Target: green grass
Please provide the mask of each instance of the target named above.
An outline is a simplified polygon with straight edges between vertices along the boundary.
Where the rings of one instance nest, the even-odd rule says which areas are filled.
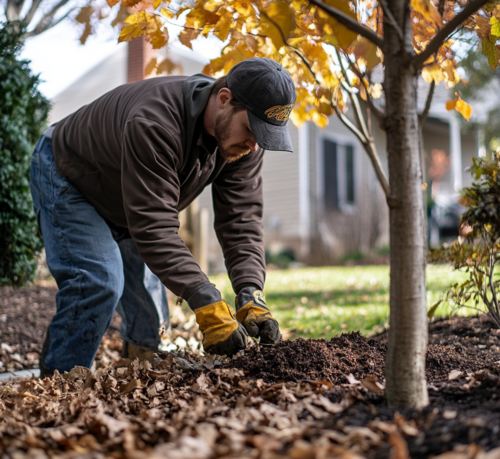
[[[381,331],[388,325],[389,306],[389,266],[358,266],[347,267],[304,268],[295,270],[271,271],[267,274],[265,293],[267,303],[284,332],[285,337],[329,338],[343,332],[358,331],[367,336]],[[454,271],[447,264],[427,267],[427,303],[429,307],[444,296],[450,285],[455,282],[462,282],[466,277],[465,273]],[[234,294],[226,274],[210,277],[212,281],[222,293],[227,302],[234,306]],[[448,315],[451,311],[451,305],[444,304],[437,309],[436,316]],[[461,309],[458,314],[470,314],[471,310]]]

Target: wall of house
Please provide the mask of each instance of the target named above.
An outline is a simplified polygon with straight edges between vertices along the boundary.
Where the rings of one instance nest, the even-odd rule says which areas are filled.
[[[262,172],[264,196],[264,211],[263,220],[266,249],[276,253],[289,249],[293,250],[297,257],[301,258],[300,218],[299,201],[298,132],[296,127],[290,124],[289,128],[294,148],[294,153],[270,151],[266,151],[264,158],[264,163]],[[213,212],[211,187],[207,187],[199,198],[199,207],[208,210],[210,226],[208,233],[209,237],[209,267],[212,272],[219,272],[224,270],[223,256],[213,228]]]
[[[367,252],[376,247],[388,244],[388,210],[383,193],[368,157],[359,141],[341,122],[336,116],[332,116],[328,126],[322,130],[316,126],[311,126],[310,176],[312,203],[311,209],[312,237],[310,263],[315,264],[335,263],[344,255],[351,252]],[[352,145],[354,149],[354,201],[352,205],[341,205],[336,209],[329,209],[325,204],[325,177],[324,142],[325,138],[340,145]],[[374,138],[383,164],[386,165],[385,142],[385,134],[373,123]],[[340,169],[338,175],[343,173]]]

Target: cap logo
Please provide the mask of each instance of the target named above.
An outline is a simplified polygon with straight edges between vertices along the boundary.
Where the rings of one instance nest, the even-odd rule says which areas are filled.
[[[266,114],[268,118],[273,118],[278,121],[287,121],[293,108],[293,104],[288,104],[290,105],[276,106],[272,107],[266,110],[265,113]]]

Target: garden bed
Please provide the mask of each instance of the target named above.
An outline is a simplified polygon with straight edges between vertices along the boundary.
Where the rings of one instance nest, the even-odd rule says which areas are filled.
[[[422,458],[453,451],[451,458],[494,459],[500,457],[500,449],[485,453],[500,446],[500,338],[485,316],[473,318],[452,318],[431,323],[426,373],[431,404],[423,410],[394,410],[387,407],[384,391],[385,333],[371,340],[351,331],[329,341],[300,339],[282,342],[274,347],[251,347],[244,355],[220,362],[185,349],[175,354],[160,354],[153,365],[121,359],[117,323],[108,331],[98,355],[96,372],[77,367],[70,373],[43,380],[11,381],[0,385],[0,453],[9,458],[45,457],[188,458],[361,458]],[[0,289],[0,318],[6,313],[8,320],[0,322],[1,341],[21,355],[19,359],[6,358],[8,352],[3,348],[1,361],[17,362],[25,369],[35,361],[23,353],[38,352],[53,309],[54,289],[35,287],[23,290]],[[176,332],[186,340],[193,335],[184,322]]]

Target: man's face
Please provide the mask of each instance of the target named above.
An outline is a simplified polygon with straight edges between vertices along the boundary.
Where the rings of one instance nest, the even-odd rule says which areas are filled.
[[[258,149],[258,145],[251,131],[248,117],[247,110],[237,110],[228,103],[224,108],[217,113],[215,120],[214,135],[217,142],[219,152],[224,159],[228,162],[234,162],[250,152]]]

